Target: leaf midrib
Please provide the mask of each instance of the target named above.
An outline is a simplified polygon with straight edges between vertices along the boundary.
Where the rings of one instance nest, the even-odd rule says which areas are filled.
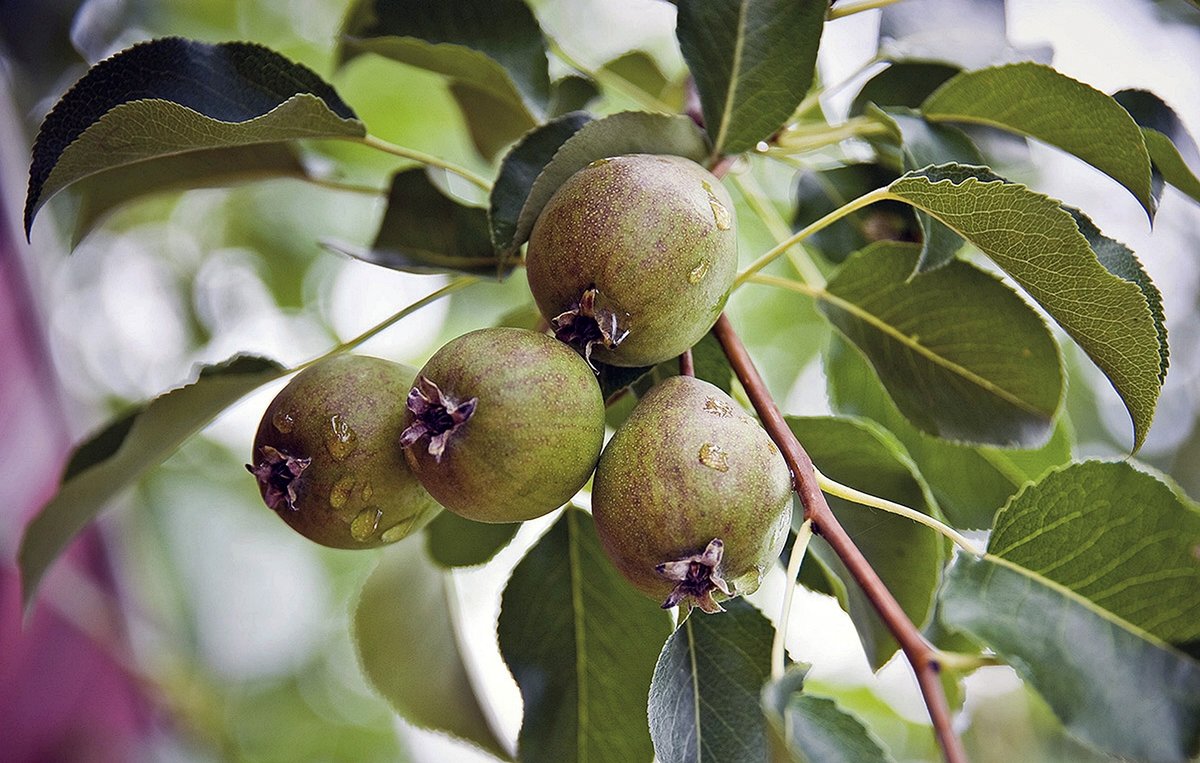
[[[738,78],[742,63],[745,35],[746,18],[748,13],[749,0],[742,0],[739,5],[738,19],[729,85],[718,131],[714,140],[713,159],[719,157],[728,132],[732,112],[738,86]]]
[[[584,731],[588,724],[587,707],[586,655],[586,642],[584,630],[585,609],[583,605],[582,578],[582,567],[579,557],[577,518],[574,512],[567,510],[568,541],[568,556],[572,602],[574,635],[577,690],[577,705],[576,710],[578,731],[576,735],[577,749],[577,763],[586,763],[587,759],[586,735]]]
[[[936,353],[918,341],[916,341],[869,311],[826,290],[814,291],[817,298],[842,309],[852,314],[877,330],[933,363],[976,385],[985,391],[1031,414],[1041,417],[1052,415],[1053,411],[1047,412],[1027,402],[1015,394],[959,364]]]

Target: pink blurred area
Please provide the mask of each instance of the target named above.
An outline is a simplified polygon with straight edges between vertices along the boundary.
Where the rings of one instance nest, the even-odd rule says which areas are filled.
[[[56,763],[126,761],[137,759],[140,741],[148,729],[149,706],[143,689],[116,656],[127,652],[115,590],[101,534],[87,530],[56,564],[28,618],[23,618],[16,550],[24,525],[53,494],[70,447],[70,436],[38,309],[22,261],[29,251],[19,236],[14,211],[15,189],[0,182],[0,589],[0,761],[7,763]],[[9,118],[4,101],[0,89],[0,120]],[[13,177],[10,168],[0,167],[0,179]],[[18,152],[2,153],[0,163]]]

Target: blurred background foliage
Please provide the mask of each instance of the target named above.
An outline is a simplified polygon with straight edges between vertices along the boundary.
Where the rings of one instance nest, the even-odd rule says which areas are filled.
[[[110,575],[83,564],[48,579],[40,606],[99,646],[98,664],[113,665],[140,707],[112,755],[80,730],[55,736],[60,717],[39,713],[40,692],[14,693],[15,667],[0,671],[0,697],[48,725],[32,749],[60,760],[172,760],[486,760],[486,755],[404,724],[364,685],[346,626],[351,601],[379,554],[329,551],[301,539],[265,510],[243,468],[256,420],[278,383],[235,406],[105,515],[91,540]],[[32,449],[19,428],[1,453],[0,482],[53,480],[67,446],[123,408],[185,381],[192,366],[247,350],[294,365],[357,333],[446,282],[441,276],[410,276],[344,258],[321,248],[322,239],[367,243],[384,209],[380,194],[339,190],[293,179],[254,185],[163,194],[121,209],[67,256],[71,232],[70,199],[56,199],[25,242],[3,247],[10,307],[32,313],[16,323],[28,361],[30,341],[49,347],[50,381],[16,392],[13,358],[0,358],[0,423],[7,432],[37,395],[56,412],[43,426],[63,430]],[[137,41],[170,34],[210,41],[245,39],[268,45],[329,79],[376,136],[448,159],[490,177],[494,168],[478,154],[443,79],[372,55],[335,70],[333,53],[346,0],[0,0],[0,167],[0,202],[10,231],[23,197],[29,145],[46,110],[90,64]],[[1008,2],[1009,43],[993,27],[997,2],[921,0],[902,0],[883,27],[911,52],[926,48],[975,64],[1035,56],[1106,91],[1138,85],[1156,91],[1200,135],[1200,11],[1183,1],[1111,0],[1046,4],[1019,0]],[[1140,457],[1200,497],[1199,213],[1173,189],[1167,189],[1152,236],[1139,209],[1092,169],[1035,145],[1004,173],[1087,210],[1107,233],[1132,245],[1164,292],[1173,360],[1154,428]],[[846,617],[830,598],[803,596],[793,655],[817,665],[809,680],[868,721],[900,761],[938,757],[905,666],[892,664],[873,677]],[[574,58],[595,69],[632,50],[644,51],[664,74],[664,98],[677,91],[685,71],[673,37],[674,9],[658,0],[540,0],[531,3],[549,37]],[[828,413],[819,358],[830,334],[806,297],[750,288],[734,296],[729,311],[787,412]],[[1002,667],[981,670],[967,682],[963,732],[974,761],[1097,760],[1064,735],[1043,704]],[[497,321],[530,299],[519,271],[503,284],[484,284],[426,309],[365,346],[362,351],[418,365],[445,339]],[[1127,415],[1107,384],[1078,353],[1071,353],[1068,410],[1078,456],[1121,456],[1129,445]],[[839,84],[877,53],[881,13],[870,12],[828,25],[820,59],[823,82]],[[401,162],[350,144],[304,145],[304,162],[337,183],[381,190]],[[496,604],[483,593],[463,603],[499,722],[515,738],[520,701],[488,635]],[[791,218],[795,170],[758,159],[734,172],[785,220]],[[8,571],[22,523],[37,506],[38,496],[1,487],[0,551]],[[776,241],[745,196],[736,195],[746,262]],[[857,89],[853,84],[830,93],[822,105],[830,115],[845,114]],[[858,150],[851,144],[805,156],[804,167],[824,167]],[[591,107],[603,114],[637,106],[619,92],[607,90]],[[499,589],[515,550],[472,579]],[[533,526],[516,539],[527,546],[540,530]],[[17,641],[6,597],[7,637]],[[552,55],[555,78],[571,70]]]

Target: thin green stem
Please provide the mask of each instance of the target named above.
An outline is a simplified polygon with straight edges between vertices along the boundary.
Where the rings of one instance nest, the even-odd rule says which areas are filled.
[[[893,4],[900,0],[862,0],[858,2],[830,9],[826,19],[832,20],[848,16],[865,11],[882,8]]]
[[[740,286],[790,248],[790,247],[848,215],[875,202],[888,198],[888,189],[884,187],[867,193],[851,201],[810,224],[786,239],[760,257],[739,274],[734,284],[734,289]]]
[[[305,176],[307,177],[300,178],[306,183],[313,186],[327,189],[337,191],[367,195],[379,196],[386,193],[387,189],[380,188],[375,186],[343,183],[338,181]]]
[[[866,116],[857,116],[837,125],[811,124],[800,124],[787,127],[774,140],[774,146],[768,150],[768,154],[807,152],[837,144],[847,139],[889,134],[889,127],[879,121]]]
[[[995,666],[1005,664],[995,656],[947,652],[938,650],[938,660],[941,667],[959,671],[971,671],[982,667]]]
[[[780,618],[777,624],[772,647],[772,679],[778,681],[785,673],[785,654],[786,638],[795,589],[801,564],[812,536],[812,519],[805,519],[797,533],[791,549],[786,575],[788,581],[784,596]]]
[[[459,176],[486,192],[490,192],[493,184],[488,180],[467,169],[432,155],[413,149],[396,145],[372,135],[368,135],[356,139],[357,142],[385,153],[417,162],[427,166],[436,167]]]
[[[355,337],[339,344],[323,354],[300,364],[294,370],[298,371],[359,346],[413,313],[453,293],[479,282],[480,278],[473,276],[460,276],[436,291],[412,303]]]
[[[747,172],[730,175],[733,183],[752,210],[760,219],[777,242],[785,241],[792,233],[791,229],[777,209],[767,196],[753,175]],[[788,250],[789,260],[799,275],[803,282],[823,286],[825,282],[824,277],[813,261],[810,253],[802,247],[795,247]]]
[[[616,90],[645,108],[666,113],[672,113],[676,111],[656,97],[629,80],[612,72],[601,69],[595,69],[586,65],[563,49],[555,39],[548,38],[548,47],[558,58],[571,67],[595,80],[604,86]]]
[[[896,514],[923,525],[943,535],[967,552],[977,556],[981,556],[985,553],[971,541],[947,525],[928,515],[892,501],[863,492],[835,481],[824,475],[818,470],[814,470],[820,488],[825,493],[851,502]]]

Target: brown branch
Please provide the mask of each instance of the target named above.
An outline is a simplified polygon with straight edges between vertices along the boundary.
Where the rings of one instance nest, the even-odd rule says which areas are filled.
[[[713,331],[767,431],[782,453],[793,475],[793,483],[815,532],[826,540],[847,568],[897,641],[911,664],[930,715],[933,727],[947,763],[966,763],[966,753],[952,727],[949,706],[939,679],[940,668],[935,651],[911,621],[834,515],[817,483],[812,461],[786,423],[739,337],[726,316],[722,313]]]
[[[680,376],[695,377],[695,371],[694,360],[692,351],[690,348],[678,357],[679,367]]]

